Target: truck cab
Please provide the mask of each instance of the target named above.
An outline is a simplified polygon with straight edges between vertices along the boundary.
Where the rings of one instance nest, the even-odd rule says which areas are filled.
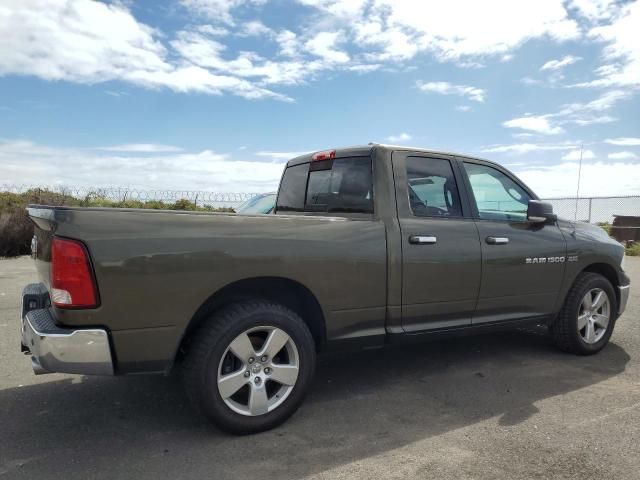
[[[284,172],[275,214],[333,215],[384,222],[387,242],[387,280],[388,290],[386,331],[390,333],[417,333],[520,321],[545,323],[553,318],[573,281],[585,265],[605,275],[615,285],[626,285],[628,281],[620,267],[624,250],[600,228],[556,218],[550,207],[542,205],[535,193],[507,169],[491,161],[434,151],[377,145],[365,147],[321,152],[289,161]],[[619,293],[619,305],[624,306],[626,292]]]

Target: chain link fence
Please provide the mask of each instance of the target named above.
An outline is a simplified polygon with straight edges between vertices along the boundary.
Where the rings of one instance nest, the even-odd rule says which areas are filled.
[[[116,202],[137,201],[147,202],[154,201],[171,204],[181,200],[186,200],[198,207],[234,207],[256,195],[255,193],[219,192],[188,190],[150,190],[125,187],[112,187],[100,188],[69,186],[56,186],[0,184],[0,192],[22,193],[30,192],[32,198],[37,201],[39,195],[44,197],[52,192],[61,197],[78,200],[104,199]],[[552,203],[555,212],[561,217],[569,219],[575,219],[591,223],[613,223],[613,215],[640,216],[640,195],[634,196],[586,197],[577,198],[573,197],[546,198],[542,200]]]
[[[560,217],[568,219],[574,219],[590,223],[613,223],[613,216],[636,216],[640,217],[640,196],[612,196],[608,197],[585,197],[577,198],[573,197],[553,198],[542,199],[552,204],[556,214]]]
[[[123,203],[132,201],[149,202],[153,201],[168,204],[173,204],[179,201],[184,200],[191,202],[195,207],[208,207],[217,208],[237,206],[256,195],[256,193],[218,192],[189,190],[150,190],[125,187],[104,187],[96,188],[92,187],[62,186],[0,184],[0,192],[7,192],[19,194],[28,193],[36,204],[39,198],[46,200],[50,198],[52,193],[63,203],[65,199],[83,201],[102,199],[110,201]]]

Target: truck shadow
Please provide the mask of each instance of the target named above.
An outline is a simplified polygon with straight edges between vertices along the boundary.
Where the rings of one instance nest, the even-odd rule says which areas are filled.
[[[208,426],[190,409],[178,377],[79,377],[0,391],[0,478],[31,478],[53,472],[60,478],[250,478],[258,472],[266,478],[300,478],[495,417],[498,429],[521,423],[538,412],[535,402],[591,386],[623,372],[630,356],[613,342],[596,357],[576,357],[558,352],[539,330],[524,330],[349,354],[334,354],[320,359],[314,388],[297,414],[279,429],[248,437],[230,437]]]

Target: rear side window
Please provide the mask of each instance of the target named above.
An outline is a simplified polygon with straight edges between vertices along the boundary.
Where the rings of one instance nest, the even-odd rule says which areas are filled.
[[[287,168],[283,176],[280,187],[277,199],[277,210],[282,211],[303,211],[304,207],[305,193],[305,188],[307,180],[308,170],[308,164],[301,164]]]
[[[407,171],[408,191],[411,210],[415,216],[434,217],[432,216],[455,217],[463,216],[458,190],[450,162],[444,159],[440,159],[417,157],[407,157]]]
[[[290,167],[285,171],[278,200],[277,211],[297,211],[339,213],[373,213],[373,194],[371,161],[370,157],[348,157],[329,160],[318,161]]]

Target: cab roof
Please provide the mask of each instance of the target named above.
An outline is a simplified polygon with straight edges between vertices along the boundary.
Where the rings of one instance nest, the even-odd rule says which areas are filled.
[[[371,144],[331,149],[325,151],[335,151],[335,158],[351,157],[358,156],[367,156],[371,154],[373,150],[380,149],[391,151],[405,151],[445,155],[469,159],[475,159],[498,165],[497,163],[488,160],[457,153],[423,148],[387,144],[369,143]],[[314,154],[318,153],[318,151],[303,154],[288,161],[286,167],[310,162]]]

